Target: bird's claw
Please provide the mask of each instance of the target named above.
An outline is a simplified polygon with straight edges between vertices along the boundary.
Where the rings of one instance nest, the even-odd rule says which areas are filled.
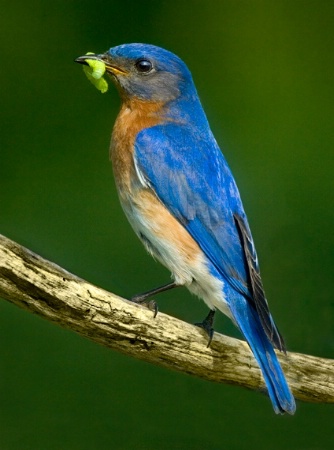
[[[208,345],[207,343],[207,348],[209,348],[212,341],[213,335],[214,333],[213,322],[215,311],[216,310],[210,310],[209,314],[207,316],[202,322],[196,323],[194,325],[199,327],[203,329],[207,334],[209,338]]]
[[[157,315],[158,311],[158,305],[155,300],[148,300],[147,297],[139,295],[137,295],[132,297],[131,297],[130,301],[137,304],[141,305],[152,311],[153,311],[154,315],[153,316],[154,319]]]
[[[132,296],[130,300],[131,301],[138,304],[143,305],[154,312],[154,319],[157,315],[158,311],[158,307],[157,303],[153,300],[148,300],[149,297],[174,288],[178,286],[175,282],[172,282],[165,285],[155,288],[143,293]]]
[[[213,336],[214,332],[214,329],[206,326],[203,321],[199,323],[195,323],[194,325],[203,329],[207,334],[209,338],[207,346],[207,348],[209,348],[212,341]]]

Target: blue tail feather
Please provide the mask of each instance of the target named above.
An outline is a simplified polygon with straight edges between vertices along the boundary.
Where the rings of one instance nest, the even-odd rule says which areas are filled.
[[[281,367],[271,343],[265,333],[262,327],[256,312],[253,308],[242,296],[233,300],[230,304],[231,311],[238,326],[244,335],[260,367],[267,387],[269,396],[272,402],[274,410],[277,414],[282,414],[286,412],[290,414],[294,414],[296,407],[294,398],[290,390]]]

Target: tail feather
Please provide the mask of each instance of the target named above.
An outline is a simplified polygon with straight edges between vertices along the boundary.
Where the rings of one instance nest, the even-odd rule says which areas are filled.
[[[231,311],[238,326],[244,335],[260,367],[267,387],[269,396],[272,402],[274,410],[277,414],[282,414],[286,412],[290,414],[294,414],[296,407],[294,398],[290,390],[279,362],[272,346],[262,327],[259,319],[254,309],[241,295],[240,298],[234,300],[230,305]]]

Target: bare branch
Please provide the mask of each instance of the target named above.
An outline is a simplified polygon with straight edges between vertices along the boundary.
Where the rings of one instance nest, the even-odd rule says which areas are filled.
[[[0,296],[8,301],[82,335],[102,345],[146,361],[213,381],[237,385],[252,389],[264,389],[264,382],[259,369],[246,343],[239,340],[215,333],[210,349],[206,347],[207,338],[201,329],[161,313],[154,320],[152,312],[93,285],[75,276],[56,265],[44,259],[5,237],[0,235]],[[334,360],[289,352],[288,356],[278,354],[293,393],[298,399],[311,402],[334,403]]]

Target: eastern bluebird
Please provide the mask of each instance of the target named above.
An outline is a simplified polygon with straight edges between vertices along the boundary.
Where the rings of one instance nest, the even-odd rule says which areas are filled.
[[[115,123],[111,139],[110,154],[120,202],[130,223],[147,250],[172,272],[173,282],[133,298],[136,302],[144,302],[149,296],[177,286],[185,286],[193,293],[203,299],[211,310],[201,325],[211,337],[214,312],[217,308],[229,317],[244,335],[261,369],[275,412],[294,414],[296,406],[273,347],[285,352],[285,344],[271,316],[261,280],[257,255],[249,226],[235,181],[227,163],[218,146],[201,105],[191,74],[184,62],[172,53],[156,46],[143,44],[126,44],[112,48],[104,54],[83,56],[75,61],[85,64],[87,59],[104,62],[106,71],[116,86],[121,96],[122,106]]]

